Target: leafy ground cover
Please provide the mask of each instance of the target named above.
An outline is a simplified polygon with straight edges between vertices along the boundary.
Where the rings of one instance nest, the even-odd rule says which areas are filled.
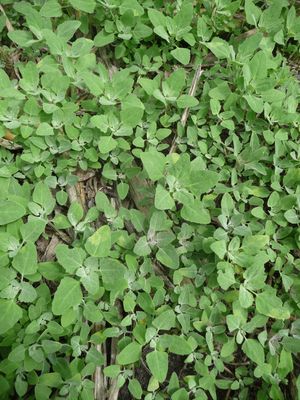
[[[0,399],[159,400],[300,399],[300,343],[299,182],[299,98],[298,69],[300,30],[299,2],[283,0],[176,0],[41,0],[19,1],[1,0],[0,5],[0,186]]]

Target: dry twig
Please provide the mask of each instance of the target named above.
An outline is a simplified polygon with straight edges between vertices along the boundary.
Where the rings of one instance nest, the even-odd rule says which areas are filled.
[[[201,65],[199,65],[195,72],[190,89],[188,94],[191,96],[194,96],[201,76],[203,73],[203,69],[202,71]],[[181,119],[181,123],[184,128],[186,125],[187,120],[189,116],[190,108],[186,107],[182,115]],[[175,135],[170,149],[169,154],[172,154],[175,150],[177,145],[176,142],[177,136]]]
[[[0,138],[0,146],[10,150],[17,150],[22,149],[22,146],[18,144],[13,143],[9,140],[2,138]]]
[[[0,10],[4,16],[5,17],[5,21],[6,27],[9,33],[10,32],[14,31],[14,29],[9,19],[6,14],[4,9],[2,5],[0,3]]]

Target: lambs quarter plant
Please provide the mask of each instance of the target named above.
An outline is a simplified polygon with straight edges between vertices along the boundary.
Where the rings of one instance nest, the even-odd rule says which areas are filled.
[[[300,399],[300,318],[299,205],[300,201],[299,134],[299,56],[300,22],[298,0],[38,0],[22,1],[0,0],[0,277],[0,399],[144,400]]]

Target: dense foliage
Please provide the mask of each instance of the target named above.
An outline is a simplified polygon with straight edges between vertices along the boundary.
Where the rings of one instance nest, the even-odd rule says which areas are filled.
[[[0,0],[0,35],[0,277],[0,399],[110,399],[182,400],[233,399],[300,399],[299,357],[300,345],[299,209],[300,197],[298,83],[297,69],[300,32],[299,2],[284,0],[169,0],[38,0],[22,1]]]

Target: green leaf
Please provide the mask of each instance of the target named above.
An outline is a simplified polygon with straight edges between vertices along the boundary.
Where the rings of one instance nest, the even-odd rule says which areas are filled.
[[[183,65],[187,65],[190,61],[190,50],[186,48],[177,48],[173,50],[172,49],[171,54],[172,56]]]
[[[225,240],[221,240],[215,242],[210,245],[211,250],[221,259],[224,259],[225,255],[227,251],[226,245],[226,241]]]
[[[121,121],[126,125],[130,127],[135,127],[141,122],[144,112],[144,105],[135,94],[131,94],[125,98],[122,102],[120,116],[121,114]]]
[[[220,286],[223,290],[228,290],[228,288],[232,285],[236,283],[233,267],[232,268],[231,264],[226,262],[225,264],[225,268],[223,270],[219,270],[217,280]]]
[[[117,141],[111,136],[103,136],[99,139],[98,143],[98,147],[101,153],[105,154],[108,153],[113,150],[117,147]]]
[[[189,343],[181,336],[170,336],[169,334],[169,351],[172,353],[180,355],[187,355],[191,354],[193,350]]]
[[[158,382],[162,383],[165,381],[168,371],[168,355],[166,352],[158,351],[155,350],[147,354],[146,359],[147,364],[152,374],[158,381]]]
[[[198,104],[198,100],[194,97],[189,95],[181,95],[177,100],[177,106],[180,108],[193,107],[197,105]]]
[[[123,291],[128,285],[126,278],[125,280],[125,275],[127,270],[123,264],[119,261],[114,259],[109,258],[105,258],[101,260],[100,269],[103,282],[105,289],[110,290]]]
[[[198,200],[195,199],[189,202],[186,202],[181,210],[181,217],[187,221],[205,225],[210,223],[211,220],[210,215],[208,210],[203,207],[202,203]]]
[[[134,378],[132,379],[130,379],[128,385],[129,392],[130,392],[134,399],[142,399],[142,397],[143,391],[141,386],[138,380]]]
[[[269,243],[269,237],[266,235],[249,235],[251,236],[246,236],[243,241],[243,247],[247,253],[254,254],[256,253],[264,247]]]
[[[35,245],[31,242],[29,242],[23,246],[18,252],[14,258],[12,264],[15,269],[20,273],[25,276],[34,274],[37,270],[38,269],[37,264],[37,253]]]
[[[254,362],[258,365],[262,365],[264,363],[265,359],[264,350],[262,346],[257,340],[253,339],[246,339],[242,346],[242,349],[245,354]]]
[[[93,13],[95,8],[96,4],[95,0],[69,0],[70,4],[76,9],[87,13]]]
[[[151,249],[148,243],[146,236],[143,236],[139,238],[134,247],[134,253],[138,255],[139,256],[146,256],[150,254],[151,253]]]
[[[161,26],[165,26],[166,22],[166,18],[163,13],[156,9],[149,9],[148,11],[148,15],[150,20],[154,27]]]
[[[127,197],[129,190],[129,186],[128,184],[124,182],[120,182],[117,186],[117,192],[120,199],[123,200]]]
[[[47,214],[51,213],[55,205],[55,201],[49,188],[46,184],[42,182],[38,182],[35,186],[35,188],[33,192],[33,201],[37,203],[43,207]]]
[[[59,372],[51,372],[50,373],[46,373],[42,374],[39,378],[39,383],[48,387],[58,388],[62,383],[62,378]]]
[[[198,195],[209,192],[218,182],[220,178],[219,174],[213,171],[205,170],[200,170],[196,169],[191,171],[188,182],[184,183],[186,188],[192,192],[193,194]]]
[[[163,177],[164,169],[166,161],[164,155],[156,150],[157,149],[152,149],[149,151],[145,152],[140,155],[143,165],[148,175],[151,180],[155,181]]]
[[[294,353],[299,353],[300,351],[300,341],[299,337],[284,337],[282,341],[283,346],[286,351]]]
[[[44,17],[60,17],[62,14],[61,7],[57,0],[47,0],[47,2],[42,6],[40,10],[40,14]]]
[[[109,34],[108,34],[103,30],[99,32],[98,32],[96,36],[94,38],[94,43],[96,47],[103,47],[115,41],[115,36],[113,33]]]
[[[0,225],[5,225],[10,223],[16,221],[21,218],[26,214],[26,209],[21,205],[12,201],[10,201],[0,200]]]
[[[229,193],[225,193],[222,197],[221,204],[222,214],[226,216],[230,216],[231,215],[233,210],[234,210],[234,202],[230,194]]]
[[[80,21],[70,20],[68,20],[58,25],[57,30],[57,35],[65,41],[67,41],[66,42],[70,40],[78,29],[80,27],[81,23]]]
[[[276,296],[273,290],[269,290],[258,294],[256,297],[256,307],[258,312],[262,314],[270,317],[276,319],[284,320],[290,318],[290,313],[287,309],[283,307],[281,299]]]
[[[252,25],[257,26],[262,10],[254,4],[252,0],[245,0],[245,8],[246,20],[248,24]]]
[[[239,291],[239,299],[240,305],[244,308],[249,308],[253,303],[253,295],[242,285],[241,284]]]
[[[39,136],[50,136],[54,135],[54,131],[52,127],[52,126],[45,122],[42,122],[38,127],[36,131],[36,134]]]
[[[85,255],[84,251],[82,249],[78,248],[69,249],[67,245],[63,244],[58,244],[55,249],[56,256],[59,263],[59,264],[63,266],[67,273],[73,274],[76,270],[82,266]]]
[[[10,40],[17,44],[18,46],[23,47],[29,47],[34,41],[31,32],[24,30],[19,30],[18,29],[8,32],[8,36]]]
[[[21,319],[22,315],[22,309],[12,300],[10,300],[0,299],[0,335],[2,335],[10,329]]]
[[[218,59],[223,59],[225,58],[230,59],[231,57],[231,53],[232,51],[227,41],[217,37],[214,37],[212,41],[208,43],[204,43],[205,47],[206,45]]]
[[[125,365],[131,364],[139,360],[140,360],[141,352],[141,345],[135,342],[131,342],[133,343],[128,344],[117,356],[116,360],[118,364]]]
[[[155,207],[160,210],[166,210],[171,209],[175,206],[175,202],[174,201],[170,194],[162,185],[158,184],[156,188],[155,199]]]
[[[85,246],[86,251],[92,256],[95,257],[106,257],[109,255],[111,246],[111,231],[109,226],[107,225],[103,225],[105,226],[100,227],[94,234],[87,239]]]
[[[73,226],[76,226],[78,223],[83,217],[83,209],[81,205],[78,201],[74,201],[76,202],[72,202],[68,211],[67,216],[69,220]]]
[[[77,307],[81,303],[82,299],[82,293],[79,281],[69,277],[64,277],[61,281],[58,287],[55,292],[52,304],[52,311],[54,315],[63,315],[67,311],[72,308]]]
[[[257,113],[261,113],[263,111],[264,107],[264,103],[262,99],[256,96],[252,95],[244,95],[244,97],[252,110]]]
[[[159,248],[159,249],[156,255],[157,260],[163,264],[165,266],[172,269],[177,269],[179,266],[179,257],[174,246],[170,245],[169,245]]]
[[[159,330],[170,330],[170,329],[175,327],[176,326],[175,321],[175,314],[173,310],[167,310],[158,315],[152,322],[153,325]]]
[[[35,242],[45,230],[46,223],[45,221],[38,218],[33,217],[25,224],[24,224],[20,227],[20,231],[22,236],[22,239],[26,242]]]

